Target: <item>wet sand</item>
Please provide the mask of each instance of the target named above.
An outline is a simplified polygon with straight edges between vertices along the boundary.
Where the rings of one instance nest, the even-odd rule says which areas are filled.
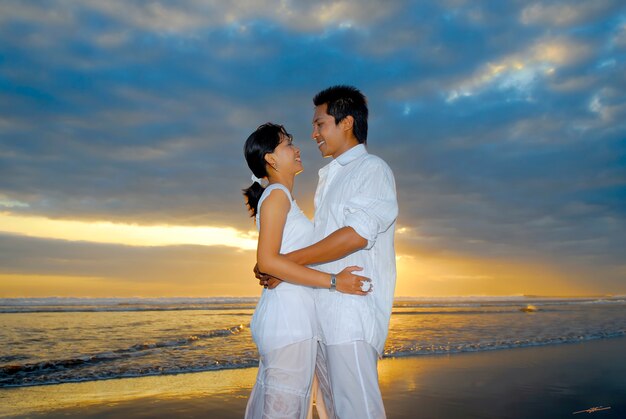
[[[451,355],[382,360],[379,364],[381,389],[389,418],[498,418],[626,418],[626,337],[580,343]],[[203,418],[242,418],[248,396],[256,375],[256,369],[232,370],[42,386],[0,390],[0,417],[18,417],[145,418],[168,417]],[[572,413],[601,406],[611,408],[594,412]]]

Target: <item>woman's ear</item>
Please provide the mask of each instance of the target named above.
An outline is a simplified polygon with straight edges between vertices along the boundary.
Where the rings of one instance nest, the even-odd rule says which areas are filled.
[[[265,154],[264,158],[267,164],[273,167],[277,166],[276,165],[276,158],[274,154],[275,153],[269,153]]]

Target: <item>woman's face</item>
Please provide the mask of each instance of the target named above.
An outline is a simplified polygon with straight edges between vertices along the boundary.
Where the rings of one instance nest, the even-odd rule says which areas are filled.
[[[278,172],[293,173],[294,175],[300,173],[303,169],[302,163],[300,157],[300,149],[293,144],[293,140],[291,136],[288,136],[281,133],[281,138],[280,142],[274,150],[273,154],[275,158],[276,167]]]

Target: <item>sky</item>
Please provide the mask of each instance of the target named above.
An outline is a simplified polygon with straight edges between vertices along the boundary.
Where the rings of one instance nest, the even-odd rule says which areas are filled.
[[[319,169],[330,161],[321,158],[311,138],[312,97],[323,88],[338,84],[356,85],[367,96],[370,109],[368,151],[385,159],[395,174],[400,209],[396,233],[398,278],[395,296],[532,295],[626,295],[626,5],[616,0],[535,2],[529,1],[273,1],[265,0],[199,1],[54,0],[40,1],[0,1],[0,297],[257,296],[261,292],[251,272],[255,262],[256,230],[240,191],[252,182],[241,151],[246,138],[261,122],[283,123],[301,149],[305,171],[296,178],[295,197],[307,215],[313,218],[313,197]]]

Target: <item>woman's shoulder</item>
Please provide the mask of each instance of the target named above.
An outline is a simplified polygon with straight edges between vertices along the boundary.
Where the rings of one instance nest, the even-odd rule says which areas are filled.
[[[263,194],[267,193],[271,193],[271,191],[278,189],[282,190],[287,196],[291,202],[291,200],[293,200],[290,192],[288,188],[284,185],[280,183],[275,183],[267,186]]]
[[[289,190],[287,187],[279,183],[274,183],[266,187],[262,195],[260,200],[262,200],[267,199],[267,198],[273,191],[277,190],[281,190],[286,195],[290,202],[294,200],[293,199]]]
[[[293,200],[288,188],[283,185],[279,183],[270,184],[270,185],[266,187],[262,194],[260,199],[259,199],[257,215],[260,213],[261,207],[264,201],[269,198],[270,194],[271,196],[274,191],[282,191],[286,196],[291,206],[293,204]],[[281,192],[276,192],[279,193]]]

